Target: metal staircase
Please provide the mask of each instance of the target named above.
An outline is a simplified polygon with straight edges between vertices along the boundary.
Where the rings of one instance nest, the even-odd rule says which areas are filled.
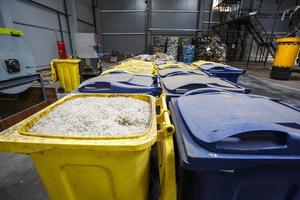
[[[236,60],[236,55],[240,55],[239,56],[238,60],[242,60],[244,56],[243,50],[245,47],[247,40],[249,34],[252,38],[260,49],[260,52],[264,54],[265,59],[261,58],[263,56],[260,55],[259,61],[263,61],[267,59],[269,53],[274,59],[276,51],[276,46],[275,41],[276,37],[267,33],[263,26],[257,18],[256,14],[248,14],[252,12],[249,10],[240,10],[237,12],[233,12],[226,16],[225,22],[219,24],[212,27],[213,29],[220,37],[225,43],[228,49],[227,58],[230,60]],[[236,47],[233,50],[232,47]],[[252,49],[252,43],[251,46]]]
[[[272,55],[273,59],[274,58],[276,51],[276,46],[275,41],[276,37],[267,33],[262,25],[255,15],[248,15],[249,21],[250,22],[245,24],[248,31],[253,37],[257,44],[260,45],[267,47],[268,52]]]

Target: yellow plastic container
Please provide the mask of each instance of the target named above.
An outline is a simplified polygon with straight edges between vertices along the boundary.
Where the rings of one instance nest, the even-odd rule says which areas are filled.
[[[113,74],[111,73],[117,72],[121,72],[132,73],[126,70],[118,69],[113,69],[115,68],[111,69],[105,70],[100,74],[102,75]]]
[[[168,61],[164,64],[160,65],[157,67],[159,71],[160,70],[166,69],[169,68],[180,68],[185,69],[189,69],[193,70],[198,68],[195,66],[182,63],[177,63],[172,61]]]
[[[151,70],[139,68],[129,67],[131,68],[125,67],[117,67],[119,68],[115,68],[103,71],[101,75],[112,74],[110,73],[117,72],[124,72],[133,74],[138,75],[149,76],[153,76],[157,75]]]
[[[119,69],[128,71],[135,74],[142,75],[155,75],[155,69],[150,68],[146,67],[137,66],[133,65],[126,65],[120,64],[122,65],[119,65],[113,68],[115,69]]]
[[[172,61],[168,61],[164,64],[162,64],[157,66],[158,70],[161,70],[169,68],[177,68],[178,66],[178,64],[176,62]]]
[[[138,75],[144,75],[155,76],[156,74],[156,70],[151,68],[146,67],[142,67],[131,65],[125,65],[122,64],[115,66],[113,69],[107,70],[106,71],[102,73],[102,75],[109,74],[113,72],[123,71],[126,72]]]
[[[128,59],[130,60],[126,60],[120,63],[123,65],[133,65],[141,67],[144,67],[154,69],[156,68],[156,64],[154,62],[146,61],[139,60],[135,59]]]
[[[299,52],[300,44],[300,37],[288,37],[284,38],[280,38],[276,40],[277,44],[278,44],[276,53],[273,65],[273,67],[284,68],[290,68],[294,67],[296,58],[297,58]]]
[[[80,82],[79,65],[80,60],[78,59],[55,59],[51,61],[51,65],[52,77],[53,81],[59,81],[61,85],[65,90],[67,92],[69,92],[75,89],[79,86]]]
[[[114,66],[112,69],[106,70],[100,75],[103,75],[110,74],[114,72],[125,72],[134,74],[139,75],[154,76],[158,75],[157,74],[156,64],[153,62],[144,61],[132,59],[121,62],[119,65]]]
[[[174,148],[171,140],[171,136],[174,130],[170,124],[170,119],[165,107],[165,102],[160,104],[160,113],[156,120],[156,100],[153,96],[138,94],[72,94],[63,98],[27,119],[12,127],[0,133],[0,151],[28,154],[30,155],[51,199],[57,200],[102,199],[108,200],[117,199],[121,199],[140,200],[147,199],[149,178],[149,158],[151,146],[158,138],[165,147],[160,151],[163,162],[159,169],[164,171],[160,177],[161,182],[166,186],[162,186],[161,195],[161,199],[166,200],[170,200],[176,197],[174,157]],[[46,115],[57,106],[67,101],[78,98],[92,97],[111,97],[124,96],[139,99],[151,103],[151,121],[146,132],[134,136],[100,137],[87,137],[57,136],[39,135],[35,133],[30,133],[28,130],[37,120]],[[168,135],[168,140],[163,141],[164,135]],[[157,121],[160,128],[157,133]],[[157,102],[165,101],[165,99],[161,99]]]
[[[131,59],[121,62],[121,64],[114,67],[114,69],[120,69],[128,71],[135,74],[146,75],[156,75],[156,64],[153,62],[144,61],[140,60],[132,59]]]
[[[199,60],[192,63],[193,66],[201,67],[203,65],[210,64],[226,66],[227,65],[225,65],[221,63],[212,62],[212,61]]]

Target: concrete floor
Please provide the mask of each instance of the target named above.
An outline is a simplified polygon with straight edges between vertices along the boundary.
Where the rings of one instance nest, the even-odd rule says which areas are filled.
[[[48,199],[47,194],[45,191],[29,156],[4,153],[0,153],[0,200],[33,200],[37,199],[39,200]],[[252,90],[253,94],[265,95],[274,98],[279,98],[294,105],[300,107],[300,74],[293,74],[289,81],[285,81],[273,80],[269,78],[269,70],[261,67],[253,66],[247,69],[247,73],[240,78],[239,84]]]
[[[26,155],[13,154],[7,153],[0,153],[0,200],[43,200],[48,199],[47,195],[42,184],[30,157]]]
[[[270,71],[268,68],[258,67],[260,68],[249,67],[245,75],[241,76],[238,84],[246,88],[251,89],[251,93],[266,96],[273,98],[278,98],[282,100],[295,106],[300,108],[300,73],[293,73],[288,81],[284,80],[278,80],[270,79],[269,76]]]

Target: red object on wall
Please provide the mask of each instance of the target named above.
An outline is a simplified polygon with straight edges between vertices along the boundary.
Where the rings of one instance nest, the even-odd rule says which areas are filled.
[[[58,54],[60,59],[66,59],[67,57],[65,46],[63,41],[57,41],[57,46]]]

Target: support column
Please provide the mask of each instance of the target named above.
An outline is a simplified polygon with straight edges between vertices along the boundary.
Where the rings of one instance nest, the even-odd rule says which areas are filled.
[[[102,31],[103,33],[102,22],[102,13],[100,12],[101,8],[101,0],[95,0],[96,4],[94,8],[95,16],[95,20],[97,31],[97,37],[99,38],[100,48],[101,51],[104,52],[103,42]]]
[[[75,39],[75,35],[74,33],[78,32],[78,28],[77,17],[76,9],[75,0],[66,0],[66,12],[68,16],[69,28],[70,33],[71,37],[71,43],[73,48],[72,49],[72,55],[76,55],[76,48]]]
[[[204,0],[199,0],[198,3],[198,16],[197,25],[197,29],[201,31],[199,32],[198,30],[197,35],[198,36],[201,34],[199,33],[203,31],[203,22],[204,6]]]
[[[152,0],[147,0],[146,11],[147,16],[146,19],[146,44],[145,53],[151,53],[152,49],[151,50],[152,44],[152,37],[151,30],[150,30],[152,27]]]

